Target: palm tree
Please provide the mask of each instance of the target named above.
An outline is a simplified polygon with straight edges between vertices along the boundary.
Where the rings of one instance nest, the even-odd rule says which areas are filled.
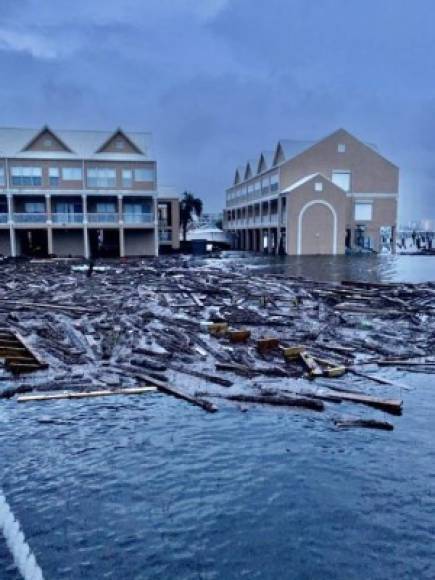
[[[183,240],[186,241],[186,238],[188,226],[193,220],[193,216],[195,215],[199,218],[202,213],[203,205],[202,199],[196,198],[191,192],[184,191],[183,196],[180,202],[180,224],[182,228],[183,236]]]

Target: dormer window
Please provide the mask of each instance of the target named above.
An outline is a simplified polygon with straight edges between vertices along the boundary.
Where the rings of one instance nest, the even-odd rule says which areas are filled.
[[[346,144],[340,143],[339,142],[337,149],[339,154],[340,153],[345,153],[346,151]]]
[[[314,188],[316,192],[322,192],[323,190],[323,183],[321,182],[315,182],[315,186]]]

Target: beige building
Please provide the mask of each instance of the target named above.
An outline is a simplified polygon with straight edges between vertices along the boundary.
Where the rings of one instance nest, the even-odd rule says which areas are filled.
[[[226,191],[226,208],[224,214],[224,228],[233,234],[234,248],[257,251],[284,252],[291,255],[328,254],[343,254],[348,249],[364,248],[379,251],[385,248],[394,251],[396,234],[399,176],[399,169],[379,153],[375,147],[362,142],[344,130],[339,130],[318,142],[280,141],[274,151],[264,152],[236,170],[233,185]]]
[[[0,128],[0,254],[14,256],[77,256],[92,257],[157,256],[161,247],[177,249],[179,244],[178,201],[176,196],[165,197],[157,186],[157,165],[151,151],[151,134],[127,132],[120,129],[111,132],[97,131],[55,130],[45,127],[40,130],[16,128]]]

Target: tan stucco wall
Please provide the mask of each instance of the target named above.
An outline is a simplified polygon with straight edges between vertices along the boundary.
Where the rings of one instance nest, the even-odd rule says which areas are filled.
[[[399,169],[370,148],[353,137],[345,131],[340,130],[296,157],[284,163],[280,169],[280,188],[284,189],[305,176],[319,172],[331,179],[333,170],[352,171],[351,187],[353,192],[374,193],[398,193]],[[346,153],[338,153],[338,144],[346,144]]]
[[[287,253],[291,255],[297,255],[298,248],[299,216],[306,205],[312,202],[327,202],[335,211],[337,219],[337,254],[343,254],[345,250],[346,208],[346,197],[343,191],[327,180],[319,176],[301,186],[287,195]],[[316,203],[307,207],[302,218],[302,233],[301,237],[302,245],[301,251],[305,254],[315,250],[315,253],[326,254],[332,254],[331,247],[333,220],[331,210],[323,204]],[[322,182],[324,191],[315,191],[316,182]]]
[[[155,240],[154,231],[132,230],[126,229],[124,233],[125,247],[125,256],[143,256],[154,255],[155,251]]]
[[[66,257],[70,255],[73,257],[80,257],[84,255],[84,234],[82,229],[74,230],[63,230],[53,229],[52,233],[53,243],[53,253],[58,256],[62,257]]]

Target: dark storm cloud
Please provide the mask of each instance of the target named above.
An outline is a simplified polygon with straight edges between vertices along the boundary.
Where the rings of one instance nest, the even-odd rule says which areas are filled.
[[[45,123],[66,127],[122,127],[153,130],[162,181],[193,190],[205,198],[208,210],[219,210],[223,203],[223,191],[232,178],[235,166],[271,147],[282,137],[308,139],[320,137],[343,125],[362,139],[377,143],[382,151],[402,168],[401,218],[435,215],[435,86],[435,50],[432,32],[435,6],[432,0],[136,0],[75,1],[57,0],[1,0],[0,29],[0,123],[4,125],[41,125]]]

